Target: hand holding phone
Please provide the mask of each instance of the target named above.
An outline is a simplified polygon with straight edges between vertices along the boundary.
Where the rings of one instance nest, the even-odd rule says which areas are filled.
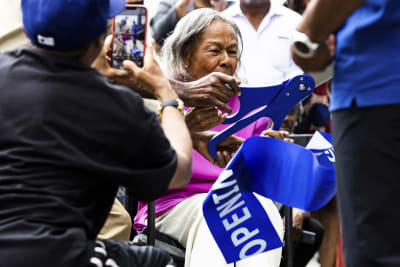
[[[143,67],[143,61],[145,50],[147,26],[147,9],[141,5],[126,5],[126,8],[118,15],[113,20],[113,31],[112,54],[112,67],[119,69],[124,69],[122,64],[124,60],[131,60],[135,62],[138,67]]]

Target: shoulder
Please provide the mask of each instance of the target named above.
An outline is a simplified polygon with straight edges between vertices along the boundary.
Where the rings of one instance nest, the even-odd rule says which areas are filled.
[[[161,2],[160,0],[159,6],[162,7],[160,6],[165,6],[170,7],[175,6],[175,5],[177,1],[178,0],[162,0]]]
[[[3,52],[0,53],[0,63],[1,65],[10,63],[10,61],[18,60],[19,58],[23,57],[23,52],[27,49],[22,48],[18,48],[20,49],[11,50]]]
[[[11,84],[16,84],[24,80],[24,76],[35,71],[37,76],[37,70],[42,63],[41,62],[31,49],[23,47],[14,50],[10,50],[2,53],[0,53],[0,78],[1,82],[11,82]]]
[[[233,18],[241,14],[240,6],[239,1],[230,5],[228,8],[221,12],[222,15],[227,18]]]
[[[161,0],[159,4],[153,17],[152,17],[150,21],[150,24],[153,28],[158,21],[162,21],[162,19],[166,17],[171,20],[173,21],[177,21],[175,9],[174,8],[176,4],[177,0]]]
[[[278,19],[282,24],[288,26],[286,27],[296,28],[302,19],[302,16],[296,12],[282,5],[280,5],[276,7],[277,13],[279,14]]]

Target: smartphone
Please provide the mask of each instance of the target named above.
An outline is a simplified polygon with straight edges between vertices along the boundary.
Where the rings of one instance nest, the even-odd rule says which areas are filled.
[[[143,61],[145,52],[148,14],[147,9],[142,5],[130,5],[128,4],[122,12],[113,19],[112,28],[113,37],[112,46],[112,67],[119,69],[124,69],[122,64],[124,60],[131,60],[135,62],[138,67],[143,67]]]
[[[304,230],[303,229],[300,235],[300,242],[312,245],[315,244],[316,240],[316,234],[317,233],[305,230]]]
[[[292,139],[293,139],[295,144],[301,145],[301,146],[305,147],[311,139],[313,135],[314,134],[291,134],[286,137]]]

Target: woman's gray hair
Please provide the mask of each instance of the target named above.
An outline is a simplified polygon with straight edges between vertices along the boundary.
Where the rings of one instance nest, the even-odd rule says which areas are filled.
[[[164,73],[171,78],[182,80],[190,79],[190,75],[187,70],[184,63],[184,58],[193,48],[197,40],[203,31],[215,20],[220,20],[225,22],[232,27],[237,39],[238,45],[238,58],[240,58],[242,47],[242,37],[239,29],[234,22],[222,16],[221,13],[209,8],[200,8],[189,13],[178,22],[173,32],[165,41],[161,51],[161,62]]]

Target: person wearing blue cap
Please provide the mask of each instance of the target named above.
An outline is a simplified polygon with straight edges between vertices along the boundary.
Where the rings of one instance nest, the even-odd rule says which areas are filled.
[[[335,60],[335,76],[333,80],[330,108],[332,112],[332,128],[336,162],[336,171],[340,217],[342,225],[344,255],[347,267],[379,267],[400,266],[400,233],[397,229],[400,218],[398,207],[400,160],[400,73],[396,66],[400,65],[400,57],[396,55],[400,42],[400,0],[316,0],[306,7],[303,20],[298,27],[298,33],[293,40],[292,50],[296,63],[306,71],[317,71],[326,67],[330,61]]]
[[[96,241],[96,237],[107,218],[120,184],[132,191],[138,199],[145,201],[157,198],[169,188],[178,188],[187,184],[191,176],[191,163],[192,143],[182,115],[182,104],[153,57],[151,48],[146,54],[145,66],[142,70],[132,62],[124,62],[129,72],[115,69],[115,73],[134,75],[138,84],[153,94],[163,103],[159,117],[144,107],[142,98],[128,88],[111,84],[102,74],[90,67],[102,49],[108,20],[124,9],[125,0],[21,0],[24,30],[33,45],[0,54],[0,252],[1,266],[38,266],[168,266],[171,258],[165,251],[152,247],[137,247],[118,241]]]

